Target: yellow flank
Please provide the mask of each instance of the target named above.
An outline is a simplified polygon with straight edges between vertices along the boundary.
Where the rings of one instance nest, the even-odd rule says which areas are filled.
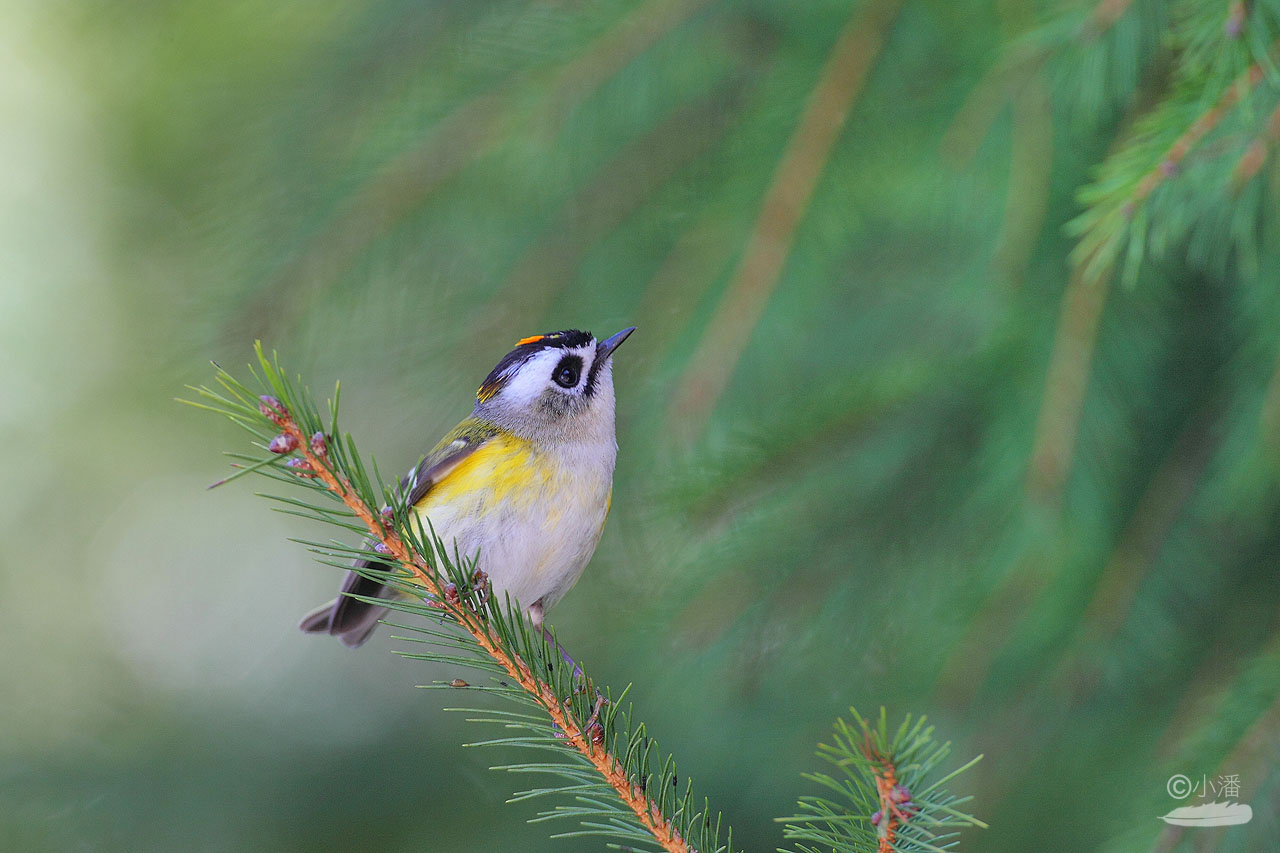
[[[434,507],[455,504],[462,513],[482,515],[489,509],[498,507],[517,508],[532,502],[547,486],[551,478],[551,470],[529,442],[510,434],[498,434],[486,441],[430,489],[414,507],[423,513]]]

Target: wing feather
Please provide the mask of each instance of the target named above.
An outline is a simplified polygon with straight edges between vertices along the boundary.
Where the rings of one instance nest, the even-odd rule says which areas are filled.
[[[319,611],[309,615],[302,625],[303,630],[327,633],[338,636],[349,646],[358,646],[365,641],[387,609],[349,596],[356,595],[372,598],[382,597],[387,589],[380,582],[361,576],[357,571],[350,571],[345,578],[338,598],[333,602],[327,621],[319,617]],[[470,421],[462,424],[449,434],[418,463],[400,483],[401,493],[407,492],[407,505],[416,505],[428,495],[433,487],[447,477],[462,462],[498,433],[497,427]],[[354,568],[389,567],[385,564],[365,559],[354,562]],[[372,539],[365,545],[372,548]]]

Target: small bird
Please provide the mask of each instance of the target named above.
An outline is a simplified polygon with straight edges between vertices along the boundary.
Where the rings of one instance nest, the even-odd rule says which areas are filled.
[[[401,484],[408,503],[450,549],[467,558],[475,556],[498,596],[508,593],[521,603],[536,629],[540,629],[545,615],[577,581],[594,552],[610,508],[617,447],[611,356],[636,328],[631,326],[600,342],[587,331],[569,330],[523,338],[502,358],[480,386],[473,411],[409,472]],[[386,587],[353,571],[346,576],[339,598],[309,613],[299,625],[304,632],[336,634],[346,646],[355,647],[366,641],[387,609],[349,596],[386,597]],[[367,560],[356,564],[360,569],[377,565]]]

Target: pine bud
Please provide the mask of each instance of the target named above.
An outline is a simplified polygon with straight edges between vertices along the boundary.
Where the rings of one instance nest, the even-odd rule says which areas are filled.
[[[444,594],[446,602],[452,605],[458,604],[459,600],[459,595],[457,586],[454,583],[450,582],[445,584],[444,589]]]
[[[604,740],[604,731],[602,726],[597,720],[586,727],[585,735],[594,745],[599,746],[603,744]]]
[[[300,458],[291,458],[286,463],[286,467],[290,468],[297,475],[302,477],[313,478],[316,474],[306,459]]]
[[[324,433],[318,431],[310,437],[310,446],[313,453],[317,456],[322,458],[327,457],[328,451],[326,437]]]
[[[382,523],[388,530],[394,526],[395,512],[393,508],[389,506],[384,506],[380,511],[380,515]]]
[[[260,398],[260,412],[278,425],[282,425],[287,420],[289,415],[288,411],[282,403],[275,397],[268,395],[262,395]]]
[[[380,554],[389,555],[392,553],[391,549],[383,542],[379,541],[373,546],[373,550]]]
[[[298,445],[297,439],[291,433],[281,433],[273,438],[268,446],[268,450],[273,453],[280,454],[287,454],[297,449]]]
[[[911,797],[909,790],[904,784],[896,784],[890,791],[889,796],[890,800],[897,804],[905,803],[910,801]]]
[[[883,819],[883,812],[880,810],[878,810],[872,814],[871,819],[872,825],[879,826]]]
[[[477,592],[477,604],[481,606],[487,603],[491,594],[492,588],[489,577],[484,571],[477,569],[472,576],[472,589]]]

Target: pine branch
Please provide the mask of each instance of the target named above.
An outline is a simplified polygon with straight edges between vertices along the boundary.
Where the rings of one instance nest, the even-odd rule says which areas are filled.
[[[1068,224],[1068,231],[1080,239],[1072,255],[1073,274],[1065,292],[1027,481],[1029,493],[1043,504],[1057,504],[1070,468],[1100,320],[1114,279],[1131,286],[1148,251],[1148,246],[1185,246],[1185,235],[1198,221],[1207,220],[1226,186],[1238,190],[1262,168],[1273,132],[1280,135],[1280,107],[1238,158],[1229,176],[1212,174],[1185,188],[1181,199],[1169,196],[1170,184],[1186,172],[1190,155],[1257,91],[1266,78],[1270,59],[1239,41],[1233,11],[1225,20],[1211,16],[1202,21],[1183,21],[1179,33],[1179,85],[1138,123],[1133,137],[1108,158],[1095,182],[1079,194],[1087,209]],[[1248,66],[1220,91],[1206,85],[1211,58]]]
[[[1170,95],[1139,124],[1134,141],[1107,159],[1098,179],[1079,194],[1088,209],[1069,224],[1068,231],[1080,239],[1071,259],[1089,281],[1106,276],[1128,241],[1124,275],[1125,283],[1133,283],[1145,251],[1150,223],[1164,219],[1175,223],[1187,220],[1186,214],[1170,215],[1169,203],[1152,212],[1145,209],[1155,192],[1181,174],[1188,156],[1266,79],[1267,61],[1259,57],[1224,88],[1208,108],[1196,109],[1204,94],[1196,86],[1201,80],[1188,72],[1179,91]],[[1190,109],[1193,119],[1181,125],[1177,137],[1166,143],[1170,131]],[[1198,202],[1202,207],[1215,197],[1210,193],[1199,193]],[[1200,63],[1186,58],[1184,66]],[[1271,48],[1280,47],[1279,40]]]
[[[470,745],[537,750],[551,759],[502,765],[495,769],[554,777],[554,782],[514,793],[511,803],[556,796],[570,800],[540,812],[531,822],[574,819],[580,827],[555,836],[604,835],[622,843],[625,849],[659,849],[673,853],[731,853],[732,833],[710,814],[708,802],[695,803],[688,778],[681,790],[673,757],[661,753],[622,695],[598,689],[552,635],[535,635],[514,600],[498,601],[487,576],[455,548],[453,554],[406,501],[403,487],[384,485],[374,464],[366,465],[350,436],[338,433],[338,393],[326,418],[258,345],[255,376],[265,395],[252,391],[219,368],[217,389],[193,388],[204,400],[192,404],[224,414],[250,432],[264,456],[238,454],[239,475],[254,472],[308,489],[314,500],[269,495],[283,511],[362,535],[364,543],[354,548],[341,542],[299,540],[327,564],[350,569],[352,560],[369,562],[354,570],[392,590],[389,599],[354,598],[429,619],[427,627],[389,622],[407,633],[396,637],[418,645],[402,657],[469,668],[493,679],[486,687],[456,677],[427,687],[490,693],[519,705],[519,710],[467,709],[471,721],[503,726],[505,733]],[[934,770],[949,754],[949,745],[935,743],[923,718],[907,720],[891,737],[882,714],[876,728],[853,712],[857,728],[837,720],[833,745],[821,745],[818,754],[842,770],[842,779],[818,773],[807,777],[840,794],[846,803],[811,796],[799,800],[800,816],[786,819],[786,838],[824,843],[839,851],[937,851],[953,847],[957,828],[985,825],[956,807],[964,803],[941,788],[957,773],[934,779]]]
[[[835,723],[832,745],[821,744],[817,755],[840,770],[840,775],[806,774],[806,778],[840,795],[843,803],[816,796],[801,797],[798,804],[802,814],[785,818],[785,838],[825,845],[839,853],[874,850],[880,853],[947,850],[955,845],[957,830],[966,827],[986,827],[985,823],[957,808],[970,798],[956,798],[942,787],[981,759],[981,755],[947,774],[935,778],[937,769],[950,753],[950,743],[937,743],[923,716],[913,720],[909,714],[897,730],[890,734],[884,708],[875,727],[850,708],[856,727],[839,718]],[[797,849],[806,853],[815,849],[801,843]]]
[[[601,834],[624,840],[628,845],[656,845],[670,853],[732,851],[732,832],[720,843],[720,817],[711,818],[706,801],[697,809],[688,779],[681,795],[672,756],[662,756],[642,724],[632,724],[632,709],[620,710],[621,699],[599,691],[552,637],[533,636],[515,601],[498,602],[486,575],[458,554],[453,555],[407,504],[401,490],[372,479],[350,436],[338,437],[336,392],[329,419],[323,421],[307,393],[288,381],[275,358],[269,360],[257,346],[260,377],[253,373],[267,393],[259,396],[219,368],[217,380],[222,389],[193,388],[205,401],[191,404],[221,413],[250,430],[266,456],[247,461],[231,479],[252,471],[307,488],[325,503],[278,497],[288,511],[368,535],[369,539],[358,549],[335,542],[304,542],[331,564],[349,568],[343,560],[366,559],[381,567],[357,570],[403,595],[401,600],[376,600],[382,606],[435,619],[442,629],[399,626],[421,634],[430,650],[403,656],[479,669],[496,677],[497,687],[475,688],[460,679],[436,686],[485,690],[539,711],[538,715],[479,710],[482,720],[497,720],[521,734],[482,743],[549,750],[574,760],[505,766],[513,772],[544,772],[568,778],[573,784],[517,793],[515,800],[552,794],[572,795],[576,804],[541,813],[539,820],[561,817],[577,818],[584,828],[575,834]]]
[[[1146,200],[1157,186],[1175,174],[1180,164],[1194,147],[1221,122],[1223,118],[1240,100],[1243,93],[1253,89],[1263,78],[1263,68],[1256,62],[1224,91],[1216,103],[1208,110],[1197,118],[1171,146],[1159,164],[1145,175],[1131,195],[1127,204],[1135,206]]]

